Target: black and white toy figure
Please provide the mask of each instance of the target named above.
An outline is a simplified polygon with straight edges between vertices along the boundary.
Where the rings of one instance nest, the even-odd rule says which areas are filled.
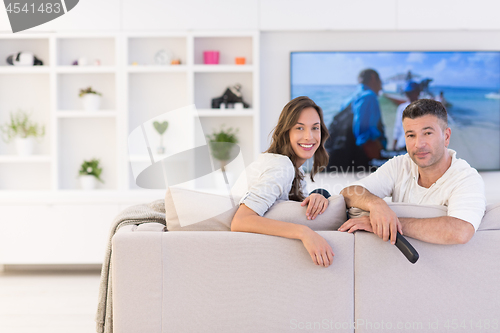
[[[7,56],[7,62],[9,65],[20,66],[42,66],[43,62],[34,55],[33,53],[29,52],[19,52],[19,53]]]
[[[250,106],[249,104],[244,102],[241,91],[241,84],[236,84],[227,88],[222,96],[217,98],[212,99],[212,108],[220,108],[223,103],[225,108],[229,108],[234,107],[234,103],[242,103],[244,108],[249,108]]]

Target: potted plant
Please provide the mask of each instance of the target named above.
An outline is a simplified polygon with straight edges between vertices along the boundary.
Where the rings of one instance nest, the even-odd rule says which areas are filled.
[[[79,171],[79,175],[82,189],[86,190],[90,190],[95,189],[96,185],[96,179],[103,183],[104,182],[100,177],[102,170],[99,166],[100,161],[96,158],[89,160],[84,160]]]
[[[84,99],[83,100],[83,105],[85,110],[90,111],[95,111],[99,109],[102,94],[91,89],[93,88],[89,87],[88,88],[80,90],[79,97]]]
[[[15,114],[11,112],[10,115],[10,121],[0,127],[2,134],[2,138],[7,144],[13,140],[16,140],[16,146],[18,154],[24,156],[33,154],[34,143],[34,139],[41,138],[45,135],[45,126],[40,126],[36,123],[30,120],[30,114],[19,109]]]
[[[164,154],[165,152],[165,148],[163,145],[163,136],[166,131],[168,128],[169,123],[166,121],[160,123],[157,121],[156,120],[153,124],[154,127],[160,136],[160,145],[157,150],[157,153],[160,154]]]
[[[229,172],[226,172],[225,168],[228,162],[232,158],[231,154],[236,143],[238,143],[238,140],[236,136],[238,129],[235,130],[231,127],[226,130],[222,124],[220,131],[215,131],[210,135],[206,136],[208,140],[211,153],[213,157],[220,162],[220,166],[225,178],[230,185],[232,176]]]

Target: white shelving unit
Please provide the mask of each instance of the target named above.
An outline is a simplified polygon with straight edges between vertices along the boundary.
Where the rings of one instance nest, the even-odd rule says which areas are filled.
[[[87,256],[80,253],[83,245],[105,241],[112,217],[127,205],[161,199],[164,194],[164,190],[144,190],[135,185],[130,162],[151,164],[147,151],[128,155],[128,137],[131,131],[153,118],[195,104],[203,131],[193,132],[193,121],[176,124],[172,119],[164,138],[166,148],[179,142],[178,138],[191,130],[190,142],[198,141],[222,126],[238,128],[239,143],[246,164],[251,163],[259,153],[259,35],[257,31],[239,32],[193,32],[114,33],[78,33],[0,34],[0,124],[7,123],[10,112],[20,109],[30,111],[34,121],[45,125],[46,134],[41,142],[36,144],[34,156],[18,156],[13,143],[0,142],[0,209],[11,219],[20,219],[18,226],[8,225],[9,234],[0,235],[0,264],[87,263],[98,263],[102,260],[100,248]],[[96,191],[84,191],[79,188],[78,171],[83,160],[96,157],[102,161],[104,184],[99,183]],[[35,256],[23,250],[24,243],[12,235],[22,234],[26,227],[38,230],[34,224],[47,225],[54,239],[44,239],[40,246],[50,243],[51,247]],[[237,83],[241,84],[244,100],[251,105],[249,109],[211,109],[211,99],[222,95],[227,88]],[[101,110],[93,112],[84,111],[77,93],[88,86],[102,93]],[[28,67],[8,66],[6,57],[20,51],[32,52],[44,62],[44,66]],[[85,228],[98,230],[94,238],[91,232],[85,234],[85,239],[72,249],[62,249],[71,246],[71,242],[59,240],[82,230],[82,223],[86,224]],[[180,65],[156,65],[155,54],[160,50],[166,50],[173,58],[180,59]],[[203,53],[206,49],[220,51],[220,65],[203,65]],[[73,61],[85,56],[88,66],[72,66]],[[246,57],[246,65],[235,65],[235,57]],[[170,159],[180,165],[186,162],[180,157]],[[86,212],[79,218],[70,216],[72,212]],[[59,246],[61,251],[69,251],[70,255],[57,255]],[[18,250],[15,256],[8,254],[13,247]],[[158,141],[153,139],[150,146],[154,150]],[[165,156],[154,153],[155,159]],[[28,237],[33,243],[37,237]]]

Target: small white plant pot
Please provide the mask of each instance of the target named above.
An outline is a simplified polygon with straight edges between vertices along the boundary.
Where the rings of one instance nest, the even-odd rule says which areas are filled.
[[[95,189],[97,184],[97,180],[95,176],[91,175],[81,175],[80,177],[80,181],[82,189],[85,190],[93,190]]]
[[[30,137],[26,138],[16,138],[16,146],[18,155],[23,156],[28,156],[33,154],[34,148],[34,139],[33,137]]]
[[[84,110],[89,111],[95,111],[99,110],[101,101],[101,96],[95,94],[89,93],[91,94],[86,94],[82,97]]]

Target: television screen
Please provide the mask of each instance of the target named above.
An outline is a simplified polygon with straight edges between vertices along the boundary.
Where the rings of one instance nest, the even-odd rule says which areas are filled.
[[[448,112],[448,119],[452,134],[449,147],[457,151],[457,157],[462,158],[478,170],[500,170],[500,52],[291,52],[291,97],[308,96],[323,109],[326,123],[329,127],[332,121],[358,89],[358,76],[361,71],[369,68],[377,71],[382,82],[382,90],[378,95],[381,116],[387,144],[384,153],[387,158],[398,148],[395,128],[397,107],[408,100],[407,93],[410,84],[418,84],[420,93],[419,98],[430,98],[443,102]],[[405,152],[400,150],[392,155]]]

